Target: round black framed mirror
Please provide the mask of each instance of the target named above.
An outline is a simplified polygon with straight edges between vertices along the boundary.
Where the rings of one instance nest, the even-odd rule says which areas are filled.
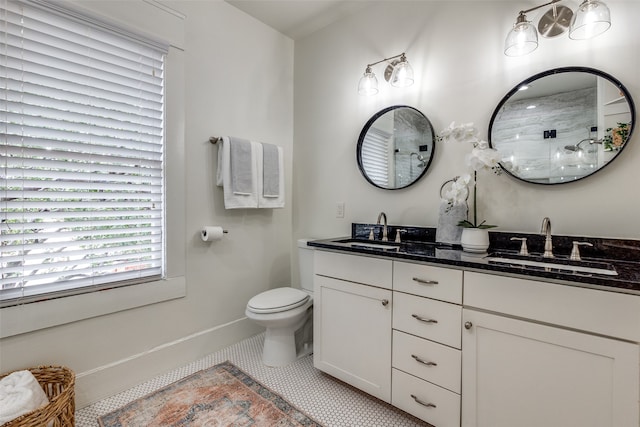
[[[391,190],[405,188],[417,182],[426,172],[430,165],[433,158],[435,145],[435,135],[432,125],[425,115],[415,108],[403,105],[396,105],[384,109],[378,112],[367,121],[360,134],[357,145],[357,161],[360,171],[367,181],[376,187]]]
[[[605,72],[587,67],[565,67],[550,70],[537,74],[523,81],[510,90],[500,102],[493,113],[489,126],[489,144],[502,155],[502,168],[510,175],[522,181],[546,185],[573,182],[590,176],[608,165],[620,155],[629,142],[635,123],[635,108],[631,95],[621,82]]]

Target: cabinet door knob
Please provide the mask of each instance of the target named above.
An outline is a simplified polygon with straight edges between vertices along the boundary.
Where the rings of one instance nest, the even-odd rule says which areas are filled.
[[[437,324],[438,322],[437,320],[433,319],[428,319],[415,314],[412,314],[412,317],[419,321],[426,323],[430,323]]]
[[[414,399],[415,402],[423,406],[432,408],[436,408],[436,405],[432,403],[427,403],[421,400],[417,397],[415,395],[411,394],[410,396]]]
[[[384,299],[380,302],[383,304],[381,305],[385,307],[389,304],[389,300],[388,299]]]
[[[471,329],[473,325],[472,322],[468,321],[464,323],[465,330],[466,329],[468,330]]]

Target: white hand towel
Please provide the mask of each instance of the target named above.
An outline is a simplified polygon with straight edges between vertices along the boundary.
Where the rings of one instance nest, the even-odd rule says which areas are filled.
[[[216,178],[216,185],[223,188],[224,182],[224,178],[225,172],[229,169],[230,165],[229,156],[224,157],[224,143],[225,137],[221,137],[217,143],[218,153],[217,157]]]
[[[461,221],[467,219],[468,209],[467,204],[457,204],[449,207],[447,200],[441,200],[439,210],[439,214],[438,223],[436,231],[436,242],[441,243],[456,244],[460,244],[462,231],[462,227],[456,225]]]
[[[258,182],[258,208],[284,208],[285,204],[285,188],[284,165],[284,155],[282,147],[277,146],[278,175],[277,179],[278,187],[277,195],[264,196],[264,180],[263,147],[262,143],[254,143],[255,150],[257,154]]]
[[[27,370],[10,373],[0,381],[0,425],[10,421],[20,416],[42,407],[49,403],[47,396],[31,372]]]
[[[262,196],[266,198],[277,198],[279,195],[279,175],[280,177],[279,147],[275,145],[262,143],[263,163],[263,175]]]
[[[237,195],[251,195],[254,190],[252,183],[253,176],[256,172],[254,165],[253,150],[252,143],[244,139],[229,137],[230,147],[230,168],[231,184],[233,193]]]
[[[258,188],[257,168],[256,164],[257,160],[257,156],[255,148],[255,144],[251,143],[251,162],[252,172],[250,181],[251,185],[250,191],[245,194],[235,194],[232,187],[231,170],[231,160],[230,137],[223,137],[221,142],[218,143],[218,162],[216,176],[216,184],[223,187],[224,204],[226,209],[258,208],[257,188]]]

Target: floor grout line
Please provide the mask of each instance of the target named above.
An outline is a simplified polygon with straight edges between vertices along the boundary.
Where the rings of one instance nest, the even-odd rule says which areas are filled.
[[[214,353],[192,363],[152,379],[123,392],[76,411],[76,427],[98,427],[98,418],[128,403],[198,371],[228,360],[261,383],[283,397],[302,411],[326,427],[414,427],[427,425],[411,416],[329,376],[314,368],[312,356],[303,357],[283,368],[271,368],[262,364],[261,355],[264,332]]]

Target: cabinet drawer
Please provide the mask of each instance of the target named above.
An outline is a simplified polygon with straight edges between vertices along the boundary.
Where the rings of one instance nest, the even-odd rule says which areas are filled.
[[[392,289],[392,262],[391,260],[322,251],[317,249],[314,253],[314,268],[315,274],[368,285],[380,287],[388,289]]]
[[[392,404],[397,407],[437,427],[460,427],[460,395],[417,378],[393,368],[392,373]]]
[[[397,292],[393,292],[393,328],[404,332],[461,349],[461,323],[462,311],[461,306]]]
[[[392,361],[393,367],[460,394],[461,384],[461,351],[427,340],[393,330],[393,352]]]
[[[459,270],[402,262],[394,262],[393,281],[394,290],[450,302],[460,304],[462,303],[462,282],[463,272]]]
[[[633,341],[640,342],[640,296],[531,280],[471,272],[464,272],[464,305],[519,317]]]

